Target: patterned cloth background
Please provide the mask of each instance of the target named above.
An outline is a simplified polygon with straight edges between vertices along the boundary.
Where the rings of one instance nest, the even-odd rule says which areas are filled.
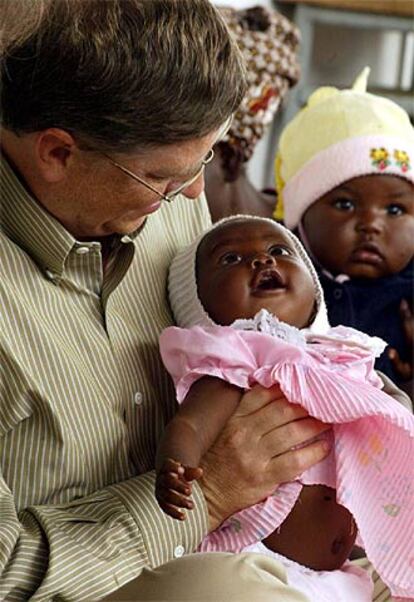
[[[250,160],[257,142],[261,139],[279,107],[282,100],[289,88],[297,82],[300,74],[297,52],[299,41],[299,32],[296,26],[281,14],[261,6],[257,6],[246,10],[237,10],[226,7],[219,8],[244,57],[249,88],[235,116],[230,130],[225,140],[232,148],[232,154],[237,156],[238,160],[244,162]]]

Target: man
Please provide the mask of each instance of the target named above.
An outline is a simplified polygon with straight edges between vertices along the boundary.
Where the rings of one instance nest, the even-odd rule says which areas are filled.
[[[157,351],[159,332],[172,321],[164,293],[168,266],[173,254],[210,222],[203,197],[203,167],[211,157],[211,148],[223,134],[245,90],[239,54],[215,10],[207,0],[26,0],[3,3],[5,30],[2,37],[2,132],[0,266],[0,598],[10,600],[98,600],[128,584],[108,599],[147,600],[151,599],[304,600],[303,596],[286,586],[283,567],[257,555],[191,555],[205,535],[232,513],[265,497],[280,482],[291,479],[326,455],[328,451],[320,440],[292,452],[292,447],[312,439],[328,428],[288,404],[278,391],[253,390],[245,395],[236,414],[204,460],[204,479],[194,487],[195,508],[184,523],[167,518],[155,502],[153,463],[158,437],[174,410],[174,396]]]

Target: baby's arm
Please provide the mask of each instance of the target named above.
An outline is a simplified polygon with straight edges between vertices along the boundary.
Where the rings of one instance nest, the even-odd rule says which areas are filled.
[[[191,481],[201,477],[202,471],[199,467],[201,458],[214,442],[229,418],[235,410],[241,398],[243,391],[237,387],[214,377],[205,376],[194,383],[180,407],[177,413],[167,426],[159,445],[156,458],[156,496],[161,508],[172,517],[182,520],[186,517],[181,508],[192,509],[191,492]]]

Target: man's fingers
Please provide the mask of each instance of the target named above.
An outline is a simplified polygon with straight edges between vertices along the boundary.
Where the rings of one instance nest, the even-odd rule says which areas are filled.
[[[277,476],[276,481],[278,483],[291,481],[298,477],[303,472],[326,457],[330,450],[330,443],[323,439],[315,441],[304,447],[287,452],[273,459],[269,466],[269,470],[273,470]]]
[[[289,451],[294,447],[302,445],[318,436],[322,433],[327,432],[331,427],[309,416],[308,417],[293,421],[280,427],[278,427],[268,432],[262,439],[260,443],[265,446],[266,453],[273,457]]]
[[[308,416],[306,409],[301,406],[289,402],[284,399],[278,399],[280,400],[272,401],[258,411],[256,413],[254,418],[264,434],[270,432],[275,428],[281,427],[293,421],[299,420]]]
[[[246,416],[256,412],[271,402],[278,399],[284,399],[284,395],[282,394],[278,385],[272,387],[267,389],[260,386],[261,385],[257,385],[250,390],[245,392],[233,416],[241,417]]]

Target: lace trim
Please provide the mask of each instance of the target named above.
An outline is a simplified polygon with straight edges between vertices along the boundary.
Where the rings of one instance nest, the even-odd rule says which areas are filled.
[[[281,339],[288,343],[295,345],[302,346],[306,346],[306,339],[302,331],[295,327],[280,321],[277,317],[270,313],[266,309],[262,309],[255,315],[253,319],[239,319],[230,324],[233,328],[241,330],[247,330],[261,332]]]
[[[351,327],[339,325],[331,328],[327,334],[308,334],[306,338],[309,343],[319,343],[334,342],[338,344],[344,344],[350,347],[356,347],[368,351],[374,355],[374,357],[379,357],[383,352],[387,344],[384,340],[379,337],[368,335]]]
[[[386,343],[379,337],[373,337],[350,327],[342,326],[331,327],[326,334],[311,333],[310,329],[300,330],[297,328],[281,321],[277,317],[270,313],[266,309],[262,309],[255,315],[253,319],[238,319],[230,325],[237,330],[247,330],[259,332],[276,337],[290,344],[300,346],[304,346],[308,343],[326,343],[335,344],[339,347],[345,345],[351,348],[358,348],[371,353],[376,357],[379,357],[386,347]]]

